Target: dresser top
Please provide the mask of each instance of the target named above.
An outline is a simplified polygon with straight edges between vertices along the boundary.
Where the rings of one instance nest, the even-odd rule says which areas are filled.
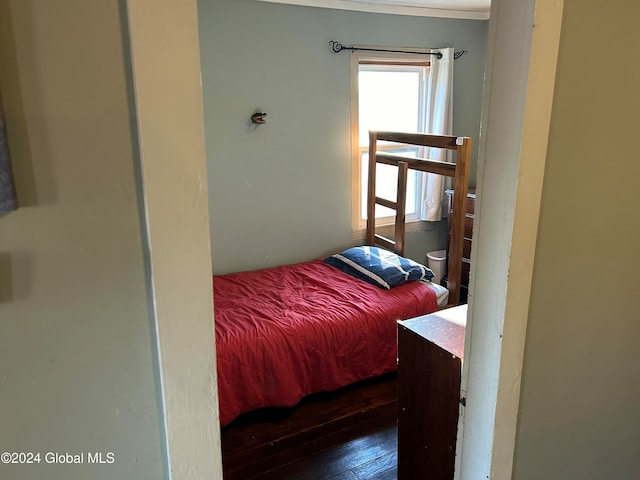
[[[398,322],[401,328],[405,328],[428,340],[461,359],[464,357],[464,342],[466,327],[467,309],[467,305],[465,304],[418,317]]]

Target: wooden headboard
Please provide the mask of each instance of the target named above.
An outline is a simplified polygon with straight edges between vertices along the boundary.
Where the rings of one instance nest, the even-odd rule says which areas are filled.
[[[451,227],[447,276],[447,287],[449,291],[449,305],[457,305],[460,301],[464,231],[465,203],[467,192],[471,146],[471,138],[450,136],[395,132],[370,131],[368,182],[367,220],[366,241],[368,245],[380,245],[392,250],[400,255],[404,255],[405,219],[407,171],[411,169],[447,176],[454,178],[453,213],[449,220]],[[393,142],[400,144],[439,148],[455,151],[455,163],[449,163],[433,160],[408,157],[386,153],[377,153],[377,141]],[[397,198],[395,202],[376,196],[376,165],[381,163],[398,167],[398,175]],[[375,233],[375,207],[377,203],[396,211],[395,221],[394,238],[390,239]]]

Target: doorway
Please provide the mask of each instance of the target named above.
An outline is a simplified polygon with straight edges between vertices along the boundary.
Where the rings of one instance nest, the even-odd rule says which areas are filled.
[[[492,20],[490,30],[491,58],[487,65],[488,84],[493,87],[485,99],[486,132],[480,154],[482,170],[479,174],[480,198],[486,192],[486,198],[480,201],[477,224],[478,238],[471,288],[472,292],[470,324],[473,331],[468,337],[471,356],[466,365],[467,393],[470,402],[464,418],[465,423],[473,422],[475,433],[467,431],[461,443],[459,476],[463,479],[473,465],[497,478],[508,478],[509,462],[498,464],[500,457],[512,455],[518,395],[517,389],[504,398],[498,395],[498,386],[520,372],[520,367],[504,373],[500,364],[509,358],[521,362],[531,268],[533,242],[522,239],[537,225],[537,216],[520,219],[519,210],[539,203],[540,171],[545,165],[539,150],[546,144],[545,121],[548,128],[548,112],[534,111],[526,101],[534,92],[526,89],[529,78],[529,56],[532,63],[546,65],[539,88],[552,90],[555,61],[549,61],[549,53],[555,58],[562,5],[557,2],[528,1],[525,5],[510,6],[508,1],[497,0],[492,8]],[[193,365],[211,365],[211,348],[184,349],[184,337],[171,335],[171,320],[158,311],[159,341],[165,354],[158,360],[164,377],[163,396],[167,422],[168,456],[173,468],[191,464],[199,466],[202,477],[215,478],[220,466],[219,435],[213,428],[200,428],[215,416],[210,403],[217,396],[197,382],[188,384],[184,395],[190,408],[171,400],[178,392],[179,375]],[[188,40],[170,52],[185,71],[199,74],[198,58],[194,58],[192,49],[199,49],[192,33],[198,24],[193,2],[189,5],[153,7],[153,22],[131,13],[129,18],[134,47],[140,46],[140,55],[134,55],[133,63],[138,101],[138,121],[175,127],[176,115],[158,116],[152,97],[145,96],[149,92],[162,92],[164,97],[185,93],[176,86],[184,84],[178,79],[163,79],[167,57],[156,59],[145,57],[144,44],[162,40],[168,31]],[[153,157],[159,168],[175,163],[174,147],[163,152],[159,145],[174,142],[175,138],[155,138],[146,128],[140,128],[141,154]],[[178,112],[185,121],[184,127],[201,133],[201,119],[196,103],[190,104],[188,110]],[[146,199],[149,222],[153,228],[154,216],[166,215],[166,203],[159,197],[150,197]],[[490,386],[479,388],[488,372],[475,370],[481,353],[490,351],[491,375],[494,379]],[[206,309],[197,309],[197,327],[186,335],[198,337],[211,319]],[[526,183],[516,184],[520,163],[527,161],[538,168]],[[164,308],[176,301],[174,292],[167,288],[156,291],[156,303]],[[513,245],[523,262],[515,273],[504,254],[506,245]],[[482,392],[495,400],[476,410],[471,408],[471,398],[482,399]],[[506,216],[519,220],[496,231],[492,220]],[[163,263],[172,261],[169,255],[154,258],[154,275],[161,275]],[[202,185],[196,183],[175,194],[188,199]],[[483,295],[484,279],[497,286],[497,292],[491,297]],[[166,231],[149,228],[149,243],[156,243],[155,235],[166,235]],[[486,263],[496,258],[505,275],[499,275]],[[524,144],[541,139],[535,150],[522,153]],[[551,41],[543,42],[537,32],[551,29]],[[518,51],[519,62],[506,55],[518,46],[526,48]],[[204,161],[204,151],[196,151],[190,162]],[[502,128],[511,124],[512,137],[498,135]],[[496,173],[506,165],[512,175],[506,179]],[[145,183],[150,186],[159,179],[143,173]],[[208,246],[197,253],[203,261],[208,262]],[[498,337],[481,335],[485,327],[501,327],[490,331]],[[536,34],[531,44],[534,6],[536,15]],[[129,5],[145,6],[146,0],[130,0]],[[195,425],[195,432],[180,427],[183,419],[187,425]],[[210,385],[213,380],[207,375],[196,378]],[[512,83],[513,89],[502,90],[505,79]],[[194,225],[201,226],[206,219],[193,218]],[[482,421],[483,409],[489,409],[491,414]],[[506,315],[510,318],[509,328],[503,330]],[[550,106],[551,99],[546,90],[546,106]],[[177,237],[175,246],[185,247]],[[521,121],[513,123],[514,114]],[[188,392],[207,393],[193,395]]]

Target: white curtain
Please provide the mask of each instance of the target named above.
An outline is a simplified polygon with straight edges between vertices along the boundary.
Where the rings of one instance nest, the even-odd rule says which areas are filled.
[[[426,119],[423,133],[453,135],[453,78],[454,48],[447,47],[435,50],[442,53],[442,59],[432,56],[430,61],[429,76],[427,84],[426,107]],[[422,194],[420,216],[421,220],[438,221],[442,218],[444,191],[452,186],[452,180],[448,177],[426,173],[422,173]],[[453,152],[448,150],[431,148],[426,148],[425,157],[431,159],[449,162],[453,162]]]

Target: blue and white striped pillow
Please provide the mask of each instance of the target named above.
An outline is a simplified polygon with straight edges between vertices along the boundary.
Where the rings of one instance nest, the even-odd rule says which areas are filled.
[[[325,259],[324,263],[331,265],[350,275],[382,288],[389,289],[409,281],[426,280],[430,281],[435,274],[425,266],[384,249],[370,246],[363,246],[348,249],[338,254],[333,255]]]

